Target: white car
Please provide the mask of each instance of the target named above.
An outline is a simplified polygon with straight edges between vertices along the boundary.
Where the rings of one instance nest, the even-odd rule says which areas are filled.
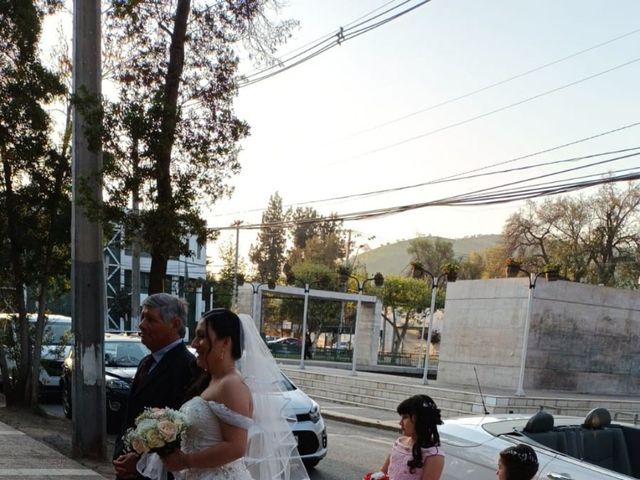
[[[41,367],[39,377],[41,395],[51,394],[57,396],[60,392],[60,379],[64,359],[73,343],[73,337],[71,331],[71,317],[55,314],[47,314],[42,340],[41,357]],[[13,319],[14,315],[2,313],[0,317],[0,321],[11,322],[11,328],[5,330],[15,337],[15,327]],[[31,329],[35,328],[37,315],[28,313],[27,317]],[[15,358],[8,356],[7,361],[9,371],[15,368]]]
[[[442,480],[495,480],[498,454],[503,449],[518,443],[527,443],[535,449],[540,466],[535,479],[566,480],[604,480],[640,478],[640,427],[623,423],[612,423],[610,413],[602,407],[591,411],[586,418],[562,416],[554,416],[542,410],[531,417],[522,415],[490,415],[482,417],[470,417],[446,420],[444,425],[439,427],[441,443],[446,455]]]

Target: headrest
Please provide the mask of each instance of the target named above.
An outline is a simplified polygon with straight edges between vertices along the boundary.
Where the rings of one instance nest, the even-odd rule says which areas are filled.
[[[585,419],[583,426],[585,428],[592,429],[596,429],[605,427],[611,425],[611,416],[608,410],[604,408],[595,408],[588,413]]]
[[[530,433],[538,433],[550,431],[554,428],[554,419],[552,415],[544,410],[540,410],[534,415],[528,421],[524,431]]]

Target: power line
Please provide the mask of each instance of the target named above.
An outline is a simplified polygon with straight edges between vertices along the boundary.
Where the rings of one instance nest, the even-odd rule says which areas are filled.
[[[298,58],[297,60],[287,65],[282,66],[276,70],[269,72],[273,67],[270,67],[254,74],[244,80],[238,81],[238,88],[242,88],[254,84],[272,77],[310,60],[323,53],[350,40],[399,18],[424,5],[431,0],[424,0],[393,15],[370,25],[366,25],[358,30],[353,30],[363,25],[410,2],[411,0],[406,1],[388,10],[365,21],[348,28],[341,27],[334,35],[335,39],[328,43],[330,38],[322,40],[315,45],[292,57],[289,61]]]
[[[640,32],[640,29],[636,29],[608,40],[578,51],[571,54],[533,68],[507,78],[476,89],[472,91],[443,101],[396,118],[392,120],[361,130],[343,139],[344,140],[358,136],[370,132],[415,116],[461,100],[529,75],[596,49],[620,40],[637,33]]]
[[[455,180],[460,180],[472,178],[471,174],[495,167],[504,165],[525,159],[530,158],[588,141],[635,127],[640,125],[640,122],[635,122],[617,128],[602,132],[538,151],[470,170],[424,182],[402,186],[365,192],[358,193],[312,200],[285,205],[288,209],[290,207],[344,200],[369,197],[382,194],[421,187],[445,182]],[[257,208],[248,210],[214,215],[211,217],[217,217],[260,212],[264,212],[265,208]]]
[[[363,220],[382,217],[430,206],[489,205],[499,203],[505,203],[573,191],[607,183],[636,180],[640,178],[640,170],[618,175],[611,174],[603,178],[578,182],[569,182],[559,183],[555,181],[544,184],[538,188],[520,187],[507,190],[499,191],[500,188],[509,187],[534,180],[607,163],[640,155],[640,153],[631,154],[597,162],[588,165],[508,183],[466,193],[461,195],[423,202],[333,215],[329,217],[276,222],[251,224],[243,224],[240,228],[247,230],[265,228],[284,228],[298,224],[315,223],[319,221],[332,221],[337,222]],[[211,227],[214,230],[226,230],[239,228],[234,226]]]
[[[434,129],[421,134],[410,137],[400,141],[377,148],[346,159],[341,160],[325,165],[328,166],[339,163],[388,150],[413,141],[427,137],[440,132],[464,125],[489,116],[515,107],[557,92],[614,71],[640,61],[640,56],[634,59],[580,79],[546,91],[524,99],[475,116]]]

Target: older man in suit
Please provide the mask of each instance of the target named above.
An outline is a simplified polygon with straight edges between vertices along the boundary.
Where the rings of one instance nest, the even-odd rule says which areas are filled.
[[[125,418],[120,434],[115,443],[113,462],[117,480],[142,479],[136,470],[137,456],[134,452],[125,452],[123,436],[128,428],[134,426],[135,418],[147,407],[169,408],[178,409],[184,401],[186,388],[194,381],[200,370],[195,366],[195,358],[188,350],[183,342],[187,314],[185,301],[167,294],[162,293],[149,296],[143,301],[142,306],[140,327],[142,343],[150,349],[152,353],[143,359],[140,363],[130,391]]]

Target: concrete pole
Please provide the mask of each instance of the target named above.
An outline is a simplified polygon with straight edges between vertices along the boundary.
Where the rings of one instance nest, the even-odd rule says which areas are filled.
[[[527,305],[527,308],[524,326],[520,366],[517,389],[515,393],[516,396],[526,396],[523,388],[524,380],[525,368],[528,345],[528,340],[531,316],[532,310],[533,294],[535,287],[535,277],[532,281],[532,273],[528,276],[530,281],[529,286]]]
[[[240,221],[235,221],[234,224],[236,227],[236,236],[235,253],[234,268],[233,283],[233,287],[232,308],[237,312],[238,306],[238,274],[239,252],[239,227],[242,222]]]
[[[139,327],[140,313],[140,292],[141,288],[140,279],[140,255],[141,251],[138,236],[139,233],[136,231],[131,239],[132,253],[131,287],[131,325],[130,327],[132,331],[137,331]],[[132,211],[137,218],[139,211],[139,200],[137,191],[132,193]]]
[[[310,287],[307,282],[304,287],[304,296],[303,319],[303,324],[301,346],[301,356],[299,368],[303,371],[305,368],[305,360],[306,338],[307,323],[308,305],[309,293]]]
[[[352,362],[351,375],[357,375],[356,368],[356,363],[357,359],[356,352],[357,351],[356,347],[358,339],[358,327],[360,322],[360,318],[362,298],[363,291],[364,285],[359,283],[358,284],[358,297],[356,311],[356,316],[354,330],[354,338],[352,341]]]
[[[427,386],[428,383],[428,375],[430,354],[430,346],[433,327],[433,322],[435,306],[435,302],[437,293],[438,283],[438,277],[433,277],[432,290],[430,309],[430,314],[428,331],[427,338],[427,347],[425,356],[423,376],[422,383]]]
[[[81,112],[73,106],[73,137],[72,182],[73,186],[72,211],[72,280],[73,328],[75,336],[72,391],[73,421],[72,450],[75,457],[102,459],[106,458],[106,412],[104,370],[105,280],[103,264],[102,226],[90,220],[81,204],[81,186],[86,184],[94,202],[102,204],[102,184],[100,176],[102,161],[100,147],[91,149],[84,133],[88,126]],[[73,0],[73,93],[77,95],[91,95],[99,100],[101,92],[101,2],[97,0]]]

